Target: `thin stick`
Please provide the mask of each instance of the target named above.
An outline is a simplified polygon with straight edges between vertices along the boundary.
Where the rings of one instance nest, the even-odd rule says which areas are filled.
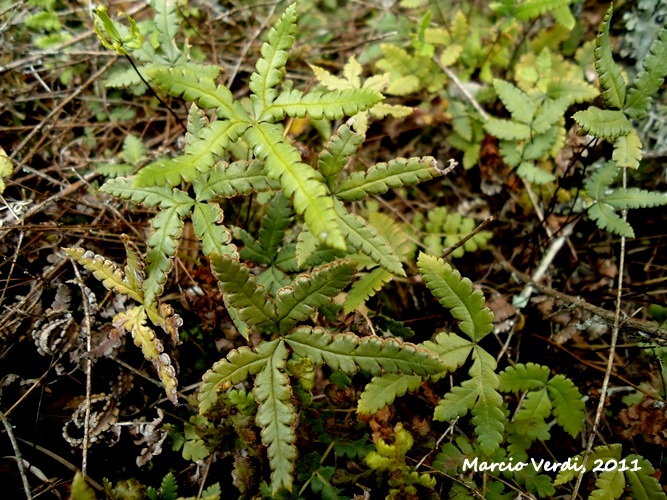
[[[477,227],[461,240],[447,249],[445,251],[442,256],[444,258],[446,257],[459,248],[481,231],[488,225],[495,220],[493,216],[490,216],[477,226]]]
[[[72,259],[73,268],[77,279],[75,281],[81,290],[83,298],[84,317],[86,332],[86,404],[84,422],[84,432],[82,448],[82,474],[85,478],[87,474],[87,467],[90,432],[90,418],[92,385],[92,360],[90,354],[92,349],[91,332],[92,324],[87,291],[77,265]]]
[[[625,236],[621,236],[618,277],[618,283],[614,321],[611,342],[606,370],[595,415],[594,421],[583,458],[582,470],[578,476],[571,497],[576,498],[584,476],[588,459],[591,453],[601,419],[605,404],[606,396],[613,366],[620,325],[621,306],[625,253]],[[624,190],[627,188],[627,169],[623,168],[622,186]],[[622,217],[623,221],[627,221],[627,210],[622,210]]]
[[[4,413],[0,410],[0,416],[10,440],[14,451],[17,462],[17,464],[22,481],[27,500],[32,500],[31,488],[26,475],[23,460],[15,437],[13,433],[11,424],[6,420]]]

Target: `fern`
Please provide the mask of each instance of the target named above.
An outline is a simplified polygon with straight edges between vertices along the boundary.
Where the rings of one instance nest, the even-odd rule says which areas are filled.
[[[373,414],[377,412],[387,405],[392,403],[396,398],[402,396],[408,391],[413,391],[420,387],[422,383],[422,377],[415,375],[390,374],[372,378],[374,379],[368,384],[367,384],[358,402],[357,411],[361,414]]]
[[[115,315],[112,321],[116,334],[120,336],[124,331],[132,334],[135,345],[141,349],[145,359],[152,363],[158,374],[168,398],[177,405],[177,381],[174,368],[169,355],[165,353],[162,341],[158,339],[153,329],[147,325],[147,320],[160,327],[177,343],[178,339],[178,329],[182,324],[181,318],[175,314],[172,308],[160,303],[148,293],[149,281],[144,276],[144,269],[148,269],[139,255],[138,251],[125,235],[123,238],[128,259],[123,273],[114,263],[81,248],[64,248],[66,254],[93,274],[108,289],[130,297],[140,304]]]
[[[608,10],[600,27],[599,33],[596,39],[595,58],[595,65],[599,78],[600,84],[603,90],[602,94],[606,105],[613,108],[620,109],[624,107],[626,92],[626,84],[619,68],[614,61],[611,52],[609,41],[609,30],[613,8],[613,4]]]

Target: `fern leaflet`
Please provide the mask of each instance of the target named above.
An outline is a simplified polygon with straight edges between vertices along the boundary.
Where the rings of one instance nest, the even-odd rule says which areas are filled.
[[[599,33],[596,39],[595,58],[595,65],[603,92],[604,101],[607,106],[618,109],[623,108],[626,97],[626,84],[619,68],[614,61],[609,42],[609,30],[613,8],[613,4],[608,10],[600,27]]]
[[[362,394],[359,400],[357,409],[358,413],[369,415],[375,413],[394,401],[398,397],[402,396],[408,391],[413,391],[419,388],[422,382],[422,377],[415,375],[393,374],[385,374],[385,375],[374,377],[371,382],[366,385]]]

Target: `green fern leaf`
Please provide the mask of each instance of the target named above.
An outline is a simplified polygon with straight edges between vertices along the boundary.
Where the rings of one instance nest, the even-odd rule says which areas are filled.
[[[443,366],[438,357],[426,349],[394,339],[382,339],[375,337],[368,337],[360,338],[351,334],[339,334],[333,335],[320,328],[300,327],[284,338],[297,355],[311,359],[316,364],[326,363],[331,369],[354,375],[360,368],[375,376],[381,372],[411,374],[427,376],[436,374],[442,371]]]
[[[288,58],[288,52],[294,42],[294,34],[296,30],[296,4],[292,4],[285,11],[278,22],[269,32],[267,42],[263,43],[261,50],[262,57],[256,62],[256,71],[250,76],[249,87],[255,98],[251,97],[255,104],[259,104],[261,110],[266,109],[275,99],[277,92],[274,87],[281,81],[282,75],[280,69],[284,67]],[[255,109],[256,115],[260,114]]]
[[[314,119],[326,118],[330,120],[341,119],[346,116],[352,116],[359,112],[368,110],[384,98],[380,92],[372,89],[352,89],[332,91],[324,93],[314,91],[304,95],[301,91],[294,89],[290,91],[281,93],[258,119],[261,120],[282,120],[285,116],[300,117],[308,116]]]
[[[101,191],[123,199],[129,200],[137,204],[142,204],[148,207],[154,207],[169,208],[175,206],[180,206],[184,214],[187,214],[194,201],[187,194],[180,190],[171,188],[167,186],[158,186],[134,187],[131,179],[121,177],[114,179],[107,180],[100,190]]]
[[[600,85],[603,91],[602,93],[606,106],[615,108],[622,109],[626,98],[626,84],[619,68],[616,64],[613,58],[609,42],[609,31],[613,9],[613,4],[608,10],[601,25],[596,41],[595,56],[595,66],[599,77]]]
[[[531,161],[523,161],[517,169],[517,174],[522,178],[532,183],[539,184],[546,184],[555,181],[556,177],[551,173],[544,170],[538,167]]]
[[[267,211],[266,217],[262,220],[262,225],[259,231],[259,243],[268,257],[274,260],[277,254],[285,233],[285,229],[289,228],[292,223],[291,219],[292,211],[289,200],[279,191],[272,199]]]
[[[576,26],[576,21],[568,5],[564,5],[555,9],[551,12],[555,20],[562,26],[567,30],[570,31]]]
[[[378,195],[386,193],[391,188],[398,188],[415,184],[432,179],[443,172],[438,169],[436,160],[432,157],[425,157],[421,158],[396,159],[389,162],[376,164],[365,172],[356,172],[343,180],[335,192],[336,196],[345,201],[356,201],[371,195]]]
[[[430,341],[423,342],[423,346],[428,349],[437,354],[445,366],[446,371],[452,372],[464,364],[472,351],[474,344],[467,340],[453,333],[442,332],[437,335],[434,342]]]
[[[462,278],[459,272],[439,258],[420,253],[418,260],[418,266],[427,286],[444,307],[450,309],[452,316],[460,321],[460,329],[470,337],[476,343],[493,330],[493,314],[488,308],[484,307],[484,294],[478,290],[473,290],[472,282],[467,278]]]
[[[591,492],[588,498],[596,500],[614,500],[620,498],[625,488],[625,478],[624,473],[617,468],[614,470],[601,472],[596,480],[595,485],[596,488]]]
[[[549,80],[546,93],[549,98],[556,100],[563,98],[569,99],[570,104],[579,103],[592,100],[599,95],[599,91],[591,85],[579,80],[563,78]]]
[[[318,307],[329,305],[333,299],[351,280],[356,270],[354,265],[346,261],[340,261],[324,265],[315,269],[309,274],[298,275],[290,286],[278,290],[276,297],[276,312],[280,333],[285,334],[298,322],[303,321],[310,317]]]
[[[568,6],[571,0],[527,0],[516,7],[515,14],[516,17],[521,20],[525,20],[532,19],[559,8]]]
[[[619,171],[613,162],[606,162],[591,175],[590,179],[586,182],[585,187],[587,194],[595,200],[603,200],[607,195],[607,191],[611,186],[617,176]]]
[[[105,288],[130,297],[139,303],[143,303],[143,295],[141,290],[133,288],[115,263],[105,258],[90,251],[87,251],[82,248],[63,248],[63,250],[69,257],[92,273],[95,278],[102,282]]]
[[[622,219],[614,210],[614,208],[607,204],[599,201],[588,208],[588,214],[596,223],[600,229],[628,238],[635,238],[634,231],[628,222]]]
[[[545,132],[534,137],[530,142],[525,145],[523,152],[523,158],[517,151],[519,158],[519,163],[521,160],[530,161],[536,161],[542,159],[545,155],[551,151],[559,137],[559,132],[563,127],[551,127]]]
[[[203,416],[216,402],[220,391],[246,380],[248,376],[256,374],[264,369],[276,350],[279,343],[283,344],[281,338],[270,341],[260,343],[255,350],[245,347],[230,351],[225,358],[217,362],[204,374],[202,384],[199,390],[199,413]]]
[[[377,268],[356,280],[353,284],[344,301],[344,312],[348,314],[363,304],[365,304],[369,297],[374,296],[387,283],[393,278],[392,274],[382,268]]]
[[[632,129],[629,134],[618,137],[614,142],[614,149],[612,159],[615,161],[617,166],[622,168],[626,167],[635,169],[639,167],[639,164],[642,157],[642,146],[640,138],[635,129]]]
[[[261,434],[262,442],[267,448],[267,452],[271,469],[271,484],[274,495],[282,488],[291,491],[292,487],[294,463],[297,456],[297,450],[294,444],[296,437],[294,426],[296,419],[296,411],[290,401],[291,393],[289,378],[284,372],[289,353],[282,340],[277,346],[265,366],[256,377],[253,392],[258,405],[256,423],[262,430]]]
[[[533,132],[540,134],[547,132],[552,127],[558,123],[563,117],[570,104],[570,99],[565,97],[555,100],[547,100],[547,102],[542,104],[538,113],[531,125]]]
[[[537,107],[526,93],[510,83],[499,79],[494,79],[493,84],[495,90],[503,104],[511,112],[513,120],[526,124],[531,124],[537,110]]]
[[[500,389],[505,392],[517,392],[533,390],[546,387],[550,373],[550,368],[530,362],[526,364],[519,363],[514,366],[507,367],[503,371],[499,373]]]
[[[225,295],[226,301],[238,310],[238,314],[241,320],[257,327],[258,331],[274,331],[277,327],[274,303],[267,300],[267,294],[263,286],[257,283],[256,277],[252,274],[248,268],[235,259],[227,255],[212,255],[211,260],[211,266],[213,273],[219,281],[220,288]]]
[[[385,240],[379,235],[375,229],[362,218],[356,215],[348,213],[340,201],[335,200],[335,208],[340,225],[347,240],[352,247],[364,254],[369,256],[372,260],[394,275],[406,276],[399,258]]]
[[[553,413],[556,417],[557,423],[567,432],[574,438],[582,431],[585,420],[585,405],[582,396],[577,388],[571,380],[561,375],[555,375],[549,382],[547,386],[550,398],[553,402]]]
[[[224,120],[218,120],[202,130],[196,140],[186,146],[184,155],[171,159],[162,159],[154,162],[141,169],[135,177],[135,186],[159,185],[168,184],[174,186],[180,184],[181,179],[187,182],[192,182],[198,175],[211,169],[214,165],[216,156],[220,158],[231,142],[236,140],[246,129],[250,125],[241,122]]]
[[[161,294],[172,265],[172,260],[175,256],[178,247],[179,239],[183,226],[183,218],[190,210],[190,204],[170,207],[159,212],[152,221],[153,231],[147,242],[149,250],[146,256],[146,277],[144,284],[145,305],[151,305]],[[183,210],[187,206],[187,211]]]
[[[261,123],[247,130],[245,137],[249,143],[254,145],[255,154],[265,160],[268,175],[275,179],[280,180],[284,193],[288,196],[293,196],[294,207],[298,213],[303,214],[309,229],[322,241],[334,248],[345,250],[345,241],[335,213],[333,209],[333,199],[327,195],[327,190],[325,184],[318,180],[315,172],[310,166],[303,163],[299,154],[293,146],[283,141],[282,134],[282,127],[273,124]]]
[[[491,117],[488,121],[483,124],[488,133],[500,139],[509,140],[525,140],[530,139],[531,133],[531,129],[529,125],[504,119],[499,119]]]
[[[158,66],[145,70],[146,75],[163,90],[175,97],[182,97],[189,102],[196,102],[200,108],[215,109],[218,117],[230,120],[240,120],[249,121],[249,117],[242,107],[234,104],[234,99],[229,89],[221,85],[216,85],[214,79],[208,75],[196,72],[183,66],[173,68]]]
[[[196,199],[200,201],[209,201],[220,197],[226,198],[251,194],[257,192],[280,189],[280,185],[278,181],[268,178],[265,171],[263,162],[256,160],[248,162],[244,161],[237,161],[230,164],[223,162],[218,162],[209,172],[197,176],[193,181],[193,185],[196,195]]]
[[[650,48],[650,52],[645,58],[643,62],[644,70],[639,73],[636,78],[631,89],[629,90],[624,108],[625,113],[632,119],[641,119],[649,112],[652,98],[658,91],[662,85],[667,74],[667,25],[661,29],[658,35],[658,39],[653,42]]]
[[[345,166],[348,162],[350,158],[357,150],[364,140],[363,136],[352,131],[348,125],[342,125],[331,138],[318,158],[317,168],[324,177],[330,189],[333,188],[335,177]]]
[[[193,102],[190,106],[187,123],[186,142],[188,144],[194,141],[201,132],[209,123],[209,121],[205,113]]]
[[[141,297],[143,294],[143,284],[145,277],[145,266],[138,249],[128,236],[122,233],[121,238],[124,245],[127,257],[127,263],[124,269],[124,273],[125,279],[131,289],[138,292]]]
[[[223,219],[223,213],[218,204],[212,203],[202,203],[196,202],[192,215],[192,221],[196,236],[202,241],[202,249],[205,255],[209,256],[214,253],[219,254],[235,254],[235,247],[228,244],[230,240],[230,235],[226,228],[220,225]]]
[[[633,130],[632,125],[625,114],[619,110],[604,110],[591,105],[588,109],[576,112],[573,116],[578,125],[582,128],[585,133],[590,134],[610,140],[614,140],[619,136],[628,134]]]
[[[393,374],[387,374],[375,377],[366,386],[358,402],[357,412],[360,414],[372,415],[394,401],[398,397],[402,396],[408,391],[413,391],[418,389],[421,385],[422,381],[422,377],[415,375]]]
[[[504,429],[505,417],[501,408],[503,403],[502,396],[498,393],[499,381],[495,371],[497,365],[494,358],[481,348],[477,347],[473,350],[473,364],[469,372],[471,379],[465,381],[458,387],[453,388],[439,403],[436,408],[434,418],[441,421],[448,421],[464,415],[472,410],[473,422],[480,446],[484,452],[490,454],[496,451],[502,439],[502,433]]]
[[[627,188],[625,189],[619,188],[604,198],[604,202],[616,209],[626,209],[654,207],[667,204],[667,195],[661,193],[635,188]]]
[[[638,471],[634,471],[633,468],[625,472],[626,478],[629,485],[632,498],[639,500],[647,500],[657,498],[665,498],[665,494],[657,478],[654,476],[655,470],[649,461],[638,455],[632,454],[625,457],[627,463],[632,464],[636,459]]]
[[[178,18],[176,14],[176,3],[172,0],[155,0],[150,3],[155,11],[154,20],[156,24],[160,46],[163,52],[166,56],[170,63],[174,63],[178,60],[180,53],[175,41],[179,31],[179,25]]]

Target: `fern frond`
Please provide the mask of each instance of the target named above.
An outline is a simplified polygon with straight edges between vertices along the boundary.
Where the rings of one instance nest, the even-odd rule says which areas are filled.
[[[549,80],[546,93],[549,98],[556,100],[563,98],[568,98],[571,104],[580,103],[594,99],[599,95],[599,91],[591,85],[583,81],[565,78],[558,78]]]
[[[359,112],[367,110],[384,99],[380,92],[370,89],[352,89],[333,91],[323,93],[315,91],[304,94],[298,90],[294,89],[290,91],[281,93],[258,120],[265,120],[270,118],[274,120],[281,120],[286,116],[303,118],[307,115],[315,120],[325,118],[331,120],[341,119],[346,116],[352,116]]]
[[[602,93],[606,106],[621,109],[623,108],[626,97],[626,84],[619,68],[613,59],[609,41],[609,32],[613,8],[613,4],[607,11],[596,39],[595,56],[595,66],[599,77],[600,85],[603,91]]]
[[[153,231],[147,242],[149,250],[146,256],[146,277],[144,285],[145,304],[149,305],[154,303],[161,294],[172,265],[172,259],[175,257],[183,224],[182,218],[187,214],[182,213],[182,207],[173,206],[159,212],[152,221]]]
[[[179,59],[180,53],[175,41],[179,30],[179,24],[176,12],[176,3],[172,0],[154,0],[150,3],[155,11],[154,20],[156,24],[160,46],[164,54],[171,63],[175,63]]]
[[[655,476],[655,470],[649,461],[641,456],[632,454],[625,457],[627,463],[632,463],[637,459],[638,470],[631,469],[625,472],[626,479],[629,484],[631,496],[636,499],[643,498],[647,499],[664,497],[664,492],[658,480]]]
[[[471,379],[464,381],[461,386],[455,387],[441,400],[436,408],[434,418],[441,421],[447,421],[462,416],[472,409],[473,421],[480,445],[483,451],[489,454],[494,453],[502,440],[502,433],[504,429],[505,417],[501,408],[503,404],[502,396],[498,393],[499,381],[495,371],[497,365],[494,358],[481,348],[477,347],[473,350],[473,364],[469,372]]]
[[[345,166],[348,162],[350,158],[357,150],[364,140],[363,136],[352,131],[348,125],[342,125],[331,138],[319,156],[317,166],[318,170],[324,177],[330,189],[333,188],[335,177]]]
[[[436,336],[435,341],[427,341],[423,343],[424,347],[437,354],[445,366],[445,370],[449,372],[453,372],[465,363],[474,347],[473,343],[453,333],[441,332]]]
[[[174,186],[180,184],[181,179],[187,182],[192,182],[198,175],[211,169],[214,165],[216,156],[221,157],[231,142],[236,140],[246,129],[250,124],[229,120],[219,120],[202,129],[196,140],[186,146],[184,155],[171,159],[160,159],[142,168],[134,178],[134,186],[141,186],[160,185],[167,184]]]
[[[600,201],[593,204],[588,210],[589,217],[594,220],[599,228],[620,236],[624,236],[627,238],[634,238],[635,236],[634,231],[630,224],[619,216],[610,205]]]
[[[562,7],[567,7],[571,0],[527,0],[516,7],[515,14],[516,17],[521,20],[526,20],[541,16],[548,12],[553,11]]]
[[[665,25],[658,34],[658,38],[653,42],[650,48],[650,52],[645,58],[643,62],[644,70],[637,75],[632,87],[628,92],[626,101],[623,110],[631,119],[641,119],[649,112],[652,98],[658,91],[662,85],[667,74],[667,25]]]
[[[550,375],[550,368],[530,362],[528,363],[519,363],[514,366],[509,366],[499,373],[500,389],[505,392],[518,392],[538,389],[546,386]]]
[[[546,132],[561,120],[570,104],[570,98],[565,97],[555,100],[549,100],[540,107],[540,109],[531,125],[532,130],[537,134],[542,134]]]
[[[340,261],[318,267],[309,274],[302,274],[296,277],[291,285],[280,289],[276,294],[276,314],[279,325],[279,331],[283,334],[287,332],[297,323],[305,320],[312,315],[317,308],[330,304],[333,299],[351,280],[356,270],[355,266],[347,261]]]
[[[299,214],[303,214],[309,228],[320,240],[335,248],[345,249],[345,242],[334,211],[332,198],[328,196],[326,186],[316,178],[316,173],[310,166],[303,163],[299,154],[293,146],[284,142],[282,135],[282,127],[273,124],[261,123],[248,129],[245,136],[248,142],[254,146],[255,154],[265,161],[267,172],[272,178],[280,180],[283,190],[287,196],[293,196],[294,207]]]
[[[218,162],[209,172],[197,176],[193,181],[193,187],[198,201],[207,201],[217,198],[227,198],[251,194],[257,192],[280,189],[280,185],[278,181],[267,177],[263,162],[258,160],[254,160],[249,162],[241,160],[229,164],[225,162]]]
[[[503,104],[511,113],[513,118],[519,122],[526,124],[530,124],[537,110],[537,107],[526,93],[510,83],[499,79],[494,79],[493,84],[495,90]]]
[[[121,239],[124,245],[127,257],[127,263],[124,269],[124,279],[132,290],[137,291],[140,296],[143,295],[143,282],[145,278],[145,266],[143,260],[137,247],[126,234],[121,234]]]
[[[462,278],[459,272],[439,258],[420,253],[418,260],[418,266],[427,286],[444,307],[449,308],[452,316],[460,321],[460,329],[476,342],[480,340],[492,331],[493,314],[488,308],[484,307],[485,298],[482,292],[478,290],[473,290],[473,283],[467,278]]]
[[[610,140],[614,140],[619,136],[629,134],[632,129],[632,125],[625,114],[619,110],[604,110],[591,105],[588,109],[576,112],[573,116],[578,125],[582,128],[585,133]]]
[[[276,331],[276,317],[274,303],[267,300],[267,293],[262,285],[258,284],[256,278],[245,265],[243,265],[237,260],[227,255],[212,255],[211,260],[211,266],[213,273],[219,281],[219,286],[229,304],[238,309],[239,318],[251,325],[256,326],[259,331]]]
[[[531,133],[530,125],[504,119],[499,119],[491,117],[488,121],[483,124],[488,133],[500,139],[507,140],[525,140],[530,139]]]
[[[214,253],[219,254],[231,254],[235,253],[235,247],[228,245],[230,238],[229,233],[225,227],[220,225],[223,219],[223,213],[218,204],[212,203],[202,203],[196,202],[192,215],[192,221],[196,236],[202,241],[202,249],[205,255],[209,256]]]
[[[274,340],[260,343],[255,350],[245,346],[229,352],[225,358],[214,363],[212,367],[203,375],[203,382],[199,390],[199,413],[204,414],[214,405],[218,398],[218,392],[246,380],[248,376],[256,374],[264,368],[282,341],[280,338]]]
[[[612,193],[605,197],[603,201],[618,210],[640,208],[646,208],[659,206],[667,204],[667,194],[635,188],[620,188],[613,191]]]
[[[585,187],[587,194],[595,200],[602,200],[607,196],[607,192],[618,175],[619,171],[613,162],[607,162],[596,170],[586,182]]]
[[[291,393],[289,378],[284,372],[289,353],[282,340],[276,347],[271,357],[267,359],[266,365],[256,376],[253,393],[258,404],[256,419],[256,424],[262,429],[261,434],[262,442],[267,448],[267,453],[271,470],[271,485],[274,494],[284,487],[290,492],[292,488],[294,463],[297,456],[297,450],[294,444],[296,437],[294,426],[296,419],[296,411],[290,401]]]
[[[380,163],[373,166],[364,172],[356,172],[343,180],[335,192],[336,196],[346,201],[356,201],[371,195],[378,195],[386,193],[389,189],[412,185],[431,179],[443,173],[438,169],[436,160],[432,157],[424,157],[422,158],[399,158],[386,163]]]
[[[181,97],[189,102],[195,102],[201,107],[207,109],[215,109],[218,117],[230,120],[241,120],[250,121],[247,113],[239,106],[235,106],[231,91],[222,85],[216,85],[214,79],[209,76],[181,66],[173,68],[158,66],[145,70],[148,77],[162,89],[172,96]]]
[[[299,327],[284,338],[298,356],[307,357],[317,364],[325,363],[334,370],[338,370],[350,374],[354,374],[360,369],[376,375],[382,372],[422,375],[433,375],[442,371],[443,366],[438,357],[426,349],[394,339],[383,339],[376,337],[368,337],[360,338],[351,334],[339,334],[333,335],[320,328]]]
[[[277,93],[274,87],[281,81],[282,75],[280,69],[284,67],[288,58],[288,52],[294,42],[294,34],[296,30],[296,4],[292,4],[285,11],[274,27],[269,30],[268,41],[262,44],[261,51],[262,57],[256,62],[256,70],[251,76],[248,86],[255,97],[251,99],[260,105],[261,110],[266,109],[276,97]]]
[[[92,273],[95,278],[102,282],[105,288],[130,297],[139,303],[143,303],[143,295],[141,289],[134,289],[115,263],[103,257],[92,252],[79,247],[80,248],[63,248],[63,250],[69,257]]]
[[[582,395],[571,380],[561,375],[555,375],[549,382],[547,386],[550,398],[553,402],[553,413],[556,417],[557,423],[574,438],[583,430],[585,418],[585,405]]]
[[[277,255],[279,246],[281,245],[286,229],[292,224],[291,217],[293,213],[288,199],[279,191],[271,200],[265,217],[262,222],[259,232],[259,243],[264,250],[267,256],[273,260]]]
[[[187,214],[194,201],[185,193],[178,189],[173,189],[167,186],[144,186],[138,187],[133,185],[132,178],[119,177],[105,182],[99,190],[119,198],[124,199],[149,207],[155,207],[160,206],[162,209],[177,206],[181,207],[182,213]]]
[[[519,176],[529,182],[537,184],[546,184],[555,181],[556,177],[551,173],[543,169],[538,167],[532,161],[523,161],[518,167],[516,171]]]
[[[365,387],[359,399],[357,409],[358,413],[369,415],[375,413],[394,401],[398,397],[402,396],[408,391],[414,391],[418,389],[422,382],[422,377],[417,375],[391,374],[387,374],[374,377]]]
[[[340,225],[347,240],[352,247],[368,256],[382,267],[394,275],[405,276],[405,272],[399,259],[393,250],[382,237],[378,234],[376,230],[362,218],[358,216],[347,212],[341,202],[337,200],[335,202],[335,208]]]
[[[361,305],[366,303],[368,299],[382,289],[383,286],[393,278],[392,274],[382,268],[377,268],[356,280],[353,284],[344,301],[344,311],[346,314],[351,312]]]
[[[637,131],[633,128],[627,135],[619,136],[614,142],[614,148],[612,158],[616,163],[617,167],[638,169],[642,155],[642,145]]]

